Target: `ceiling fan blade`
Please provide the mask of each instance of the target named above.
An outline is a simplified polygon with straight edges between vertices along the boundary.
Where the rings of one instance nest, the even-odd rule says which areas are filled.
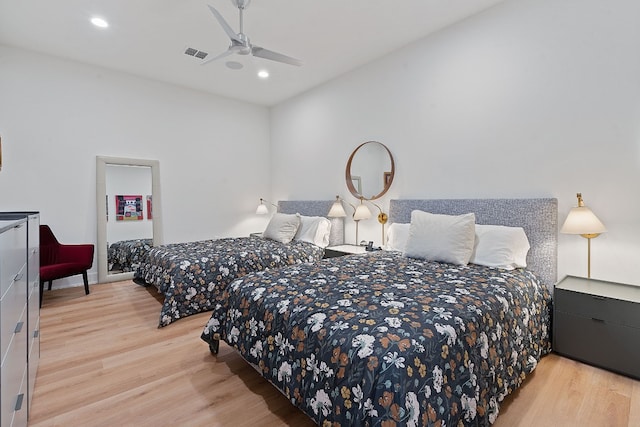
[[[230,48],[228,50],[214,57],[209,58],[202,61],[200,65],[204,65],[217,60],[223,58],[232,54],[237,50]]]
[[[211,5],[207,5],[210,10],[221,26],[230,39],[236,41],[241,42],[237,35],[229,25],[220,13]]]
[[[287,64],[297,66],[301,66],[302,62],[299,60],[261,47],[253,45],[252,49],[252,53],[254,56]]]

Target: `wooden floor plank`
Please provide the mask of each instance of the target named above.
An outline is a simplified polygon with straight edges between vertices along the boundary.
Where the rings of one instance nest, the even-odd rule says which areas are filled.
[[[204,313],[182,319],[164,328],[157,328],[161,303],[156,291],[139,286],[129,281],[90,286],[92,294],[85,296],[82,288],[59,289],[45,292],[41,318],[41,358],[29,423],[30,427],[175,426],[251,427],[262,426],[311,426],[316,425],[264,379],[234,351],[222,343],[217,358],[211,355],[206,344],[198,338],[210,314]],[[640,382],[552,354],[543,358],[521,388],[503,402],[495,427],[594,426],[634,427],[640,425]]]

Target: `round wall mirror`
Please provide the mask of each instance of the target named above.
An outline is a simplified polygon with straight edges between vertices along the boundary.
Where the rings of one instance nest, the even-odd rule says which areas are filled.
[[[349,158],[346,168],[346,181],[349,191],[358,199],[374,200],[383,196],[388,190],[393,182],[395,170],[394,160],[392,155],[388,148],[382,143],[375,141],[367,141],[358,146],[353,152]]]

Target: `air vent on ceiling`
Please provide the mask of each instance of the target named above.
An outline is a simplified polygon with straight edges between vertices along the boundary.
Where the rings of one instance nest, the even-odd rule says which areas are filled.
[[[187,55],[195,57],[199,59],[203,59],[209,54],[206,52],[202,51],[189,47],[187,47],[184,53]]]

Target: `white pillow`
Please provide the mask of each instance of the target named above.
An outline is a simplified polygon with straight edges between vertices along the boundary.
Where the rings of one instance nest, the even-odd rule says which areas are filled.
[[[289,214],[275,213],[264,232],[263,237],[277,241],[285,244],[291,242],[296,234],[301,222],[299,215]]]
[[[331,222],[326,218],[317,216],[313,217],[309,216],[300,216],[301,222],[294,239],[300,241],[308,242],[323,248],[327,247],[329,243],[329,238],[331,226]]]
[[[475,214],[471,213],[457,216],[436,214],[415,210],[411,214],[411,221],[409,235],[404,253],[405,256],[460,265],[467,265],[473,252],[475,237]]]
[[[408,238],[409,234],[410,224],[406,223],[392,223],[389,227],[387,233],[387,241],[385,245],[384,249],[390,251],[397,251],[404,252]]]
[[[526,257],[530,247],[529,242],[523,228],[519,227],[511,227],[495,225],[476,225],[476,238],[474,251],[470,260],[471,263],[487,266],[511,270],[517,268],[522,268],[526,267]]]

